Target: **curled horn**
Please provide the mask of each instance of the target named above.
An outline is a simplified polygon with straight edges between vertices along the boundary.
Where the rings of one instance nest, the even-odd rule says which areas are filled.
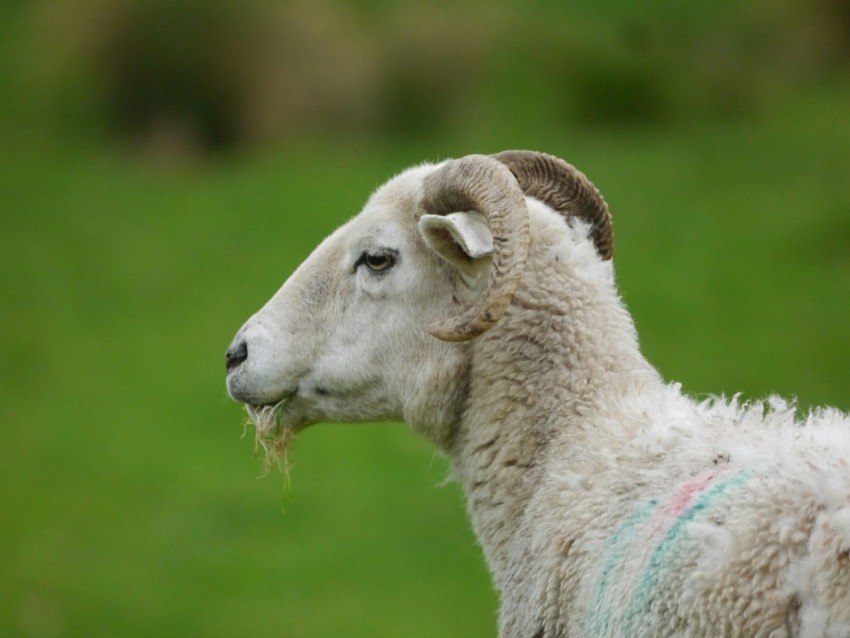
[[[611,216],[606,203],[600,193],[584,174],[568,163],[552,155],[529,151],[505,151],[492,156],[511,170],[524,193],[541,201],[566,217],[575,216],[589,223],[591,227],[591,237],[600,256],[606,260],[612,259],[613,251],[613,233]]]
[[[490,329],[510,305],[527,259],[529,241],[528,214],[524,199],[525,195],[536,198],[566,217],[576,216],[590,224],[592,239],[600,256],[607,261],[613,256],[613,231],[611,217],[604,199],[592,183],[576,168],[555,156],[531,151],[506,151],[492,156],[472,155],[447,162],[425,180],[422,206],[426,213],[444,215],[458,211],[477,210],[488,221],[494,242],[493,263],[486,294],[463,314],[431,325],[430,331],[435,337],[447,341],[467,341]]]
[[[528,213],[523,193],[514,175],[505,163],[484,155],[470,155],[444,164],[425,180],[422,206],[428,214],[446,215],[453,212],[475,210],[482,214],[488,222],[493,238],[493,261],[486,292],[463,314],[434,324],[429,328],[432,335],[444,341],[467,341],[490,329],[502,315],[510,304],[522,273],[528,253],[529,239]]]

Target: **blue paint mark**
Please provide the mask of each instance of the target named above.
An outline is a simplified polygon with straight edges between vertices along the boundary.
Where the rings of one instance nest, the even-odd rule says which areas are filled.
[[[586,620],[584,633],[588,636],[604,636],[607,632],[612,618],[611,603],[605,596],[613,575],[636,536],[636,528],[648,519],[658,504],[658,499],[652,499],[636,508],[632,515],[617,528],[613,535],[609,537],[606,543],[608,558],[600,574],[595,597],[593,603],[589,608]]]
[[[725,481],[714,484],[710,489],[706,490],[694,504],[680,515],[653,551],[643,572],[639,578],[621,630],[620,635],[628,637],[633,635],[633,626],[638,616],[646,610],[664,563],[674,545],[685,530],[686,525],[696,516],[711,505],[715,499],[725,492],[742,484],[752,476],[753,471],[749,470],[729,478]]]

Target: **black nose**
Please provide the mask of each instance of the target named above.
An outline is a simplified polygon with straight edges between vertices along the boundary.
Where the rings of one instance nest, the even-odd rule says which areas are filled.
[[[237,367],[248,358],[248,352],[247,343],[245,340],[241,340],[227,349],[225,356],[227,372]]]

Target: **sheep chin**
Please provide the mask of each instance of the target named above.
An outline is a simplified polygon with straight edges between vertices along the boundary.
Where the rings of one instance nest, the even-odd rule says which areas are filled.
[[[283,410],[288,402],[288,396],[275,403],[257,406],[249,404],[245,405],[248,416],[245,426],[252,424],[255,429],[255,443],[254,452],[257,456],[262,448],[264,455],[264,473],[268,473],[274,466],[288,474],[289,469],[289,450],[293,442],[295,431],[294,425],[286,423],[281,417]]]

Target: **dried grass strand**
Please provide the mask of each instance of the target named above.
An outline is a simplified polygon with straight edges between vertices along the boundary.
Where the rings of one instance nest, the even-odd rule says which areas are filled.
[[[264,455],[264,475],[276,467],[282,471],[288,484],[290,465],[289,453],[294,437],[294,427],[281,422],[281,413],[288,399],[285,398],[275,404],[259,406],[246,405],[249,423],[255,427],[255,441],[254,454],[259,456],[261,448]]]

